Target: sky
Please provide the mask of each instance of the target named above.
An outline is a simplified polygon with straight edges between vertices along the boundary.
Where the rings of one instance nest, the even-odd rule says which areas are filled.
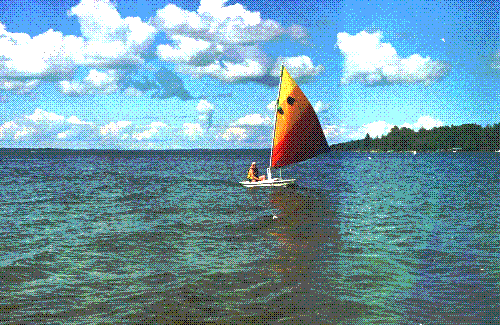
[[[364,138],[367,133],[374,137],[387,134],[394,125],[416,129],[470,123],[483,125],[499,123],[500,56],[498,4],[490,1],[323,1],[311,0],[285,1],[244,1],[203,0],[199,1],[60,0],[56,6],[53,1],[0,0],[0,147],[136,149],[251,148],[270,148],[274,105],[278,94],[280,68],[283,63],[315,108],[329,144]]]

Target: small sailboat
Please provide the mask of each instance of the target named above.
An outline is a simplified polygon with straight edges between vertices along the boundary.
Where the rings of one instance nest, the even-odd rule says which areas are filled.
[[[288,72],[284,66],[282,66],[278,98],[275,107],[275,119],[269,167],[267,170],[267,176],[266,180],[256,182],[244,181],[239,183],[246,187],[273,186],[286,186],[294,183],[296,179],[281,179],[281,167],[307,160],[330,150],[325,136],[317,116],[311,104],[300,88]],[[280,168],[280,177],[276,178],[272,177],[272,168]]]

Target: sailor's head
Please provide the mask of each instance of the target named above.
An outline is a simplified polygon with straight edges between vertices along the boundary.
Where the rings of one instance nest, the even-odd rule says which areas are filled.
[[[256,162],[252,162],[251,166],[254,167],[256,166]]]

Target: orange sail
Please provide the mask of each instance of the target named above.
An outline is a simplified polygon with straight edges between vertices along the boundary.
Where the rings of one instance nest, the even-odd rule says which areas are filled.
[[[329,147],[317,116],[312,106],[307,98],[297,84],[283,66],[282,69],[281,84],[279,93],[278,104],[276,111],[276,119],[271,161],[271,167],[277,168],[309,159],[328,151]]]

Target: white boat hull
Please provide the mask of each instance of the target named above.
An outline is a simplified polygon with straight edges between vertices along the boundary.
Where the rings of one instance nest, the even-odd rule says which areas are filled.
[[[289,186],[295,183],[295,179],[288,179],[275,178],[271,179],[267,179],[263,181],[254,182],[246,181],[240,182],[241,185],[245,187],[274,187],[285,186]]]

